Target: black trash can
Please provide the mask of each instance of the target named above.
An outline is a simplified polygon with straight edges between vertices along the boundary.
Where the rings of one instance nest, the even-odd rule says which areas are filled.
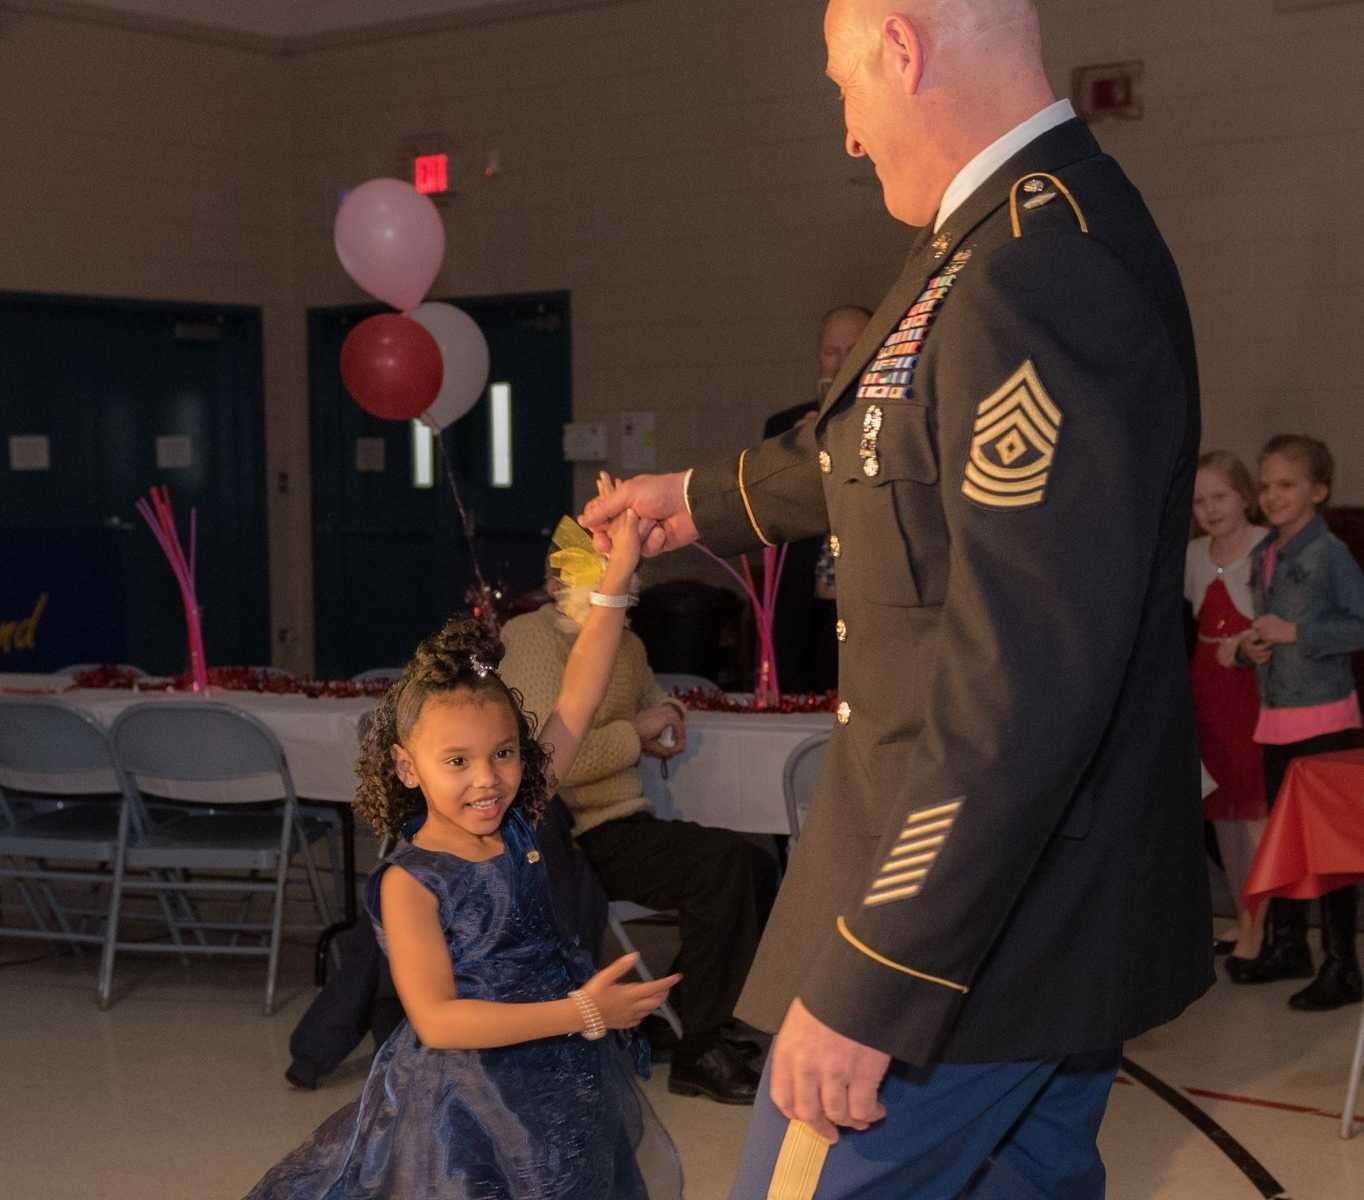
[[[631,616],[632,627],[644,643],[654,673],[688,673],[703,676],[727,690],[739,689],[739,632],[744,603],[733,591],[695,580],[676,580],[646,588]]]

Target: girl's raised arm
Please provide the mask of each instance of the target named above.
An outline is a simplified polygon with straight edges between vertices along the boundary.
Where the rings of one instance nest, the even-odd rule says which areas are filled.
[[[607,530],[613,545],[598,592],[566,663],[561,686],[554,710],[541,729],[539,738],[550,755],[554,776],[559,779],[566,777],[581,741],[591,727],[593,716],[604,698],[623,630],[630,583],[640,555],[639,522],[633,511],[628,509],[612,520]],[[598,480],[598,495],[607,496],[619,486],[603,473]]]

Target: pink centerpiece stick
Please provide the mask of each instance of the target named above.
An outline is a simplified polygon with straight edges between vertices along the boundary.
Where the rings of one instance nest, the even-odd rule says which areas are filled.
[[[766,547],[763,552],[764,576],[761,598],[758,592],[747,556],[741,556],[742,574],[705,546],[695,542],[696,547],[724,568],[746,593],[753,607],[759,642],[759,666],[755,683],[754,706],[759,709],[779,706],[781,696],[775,651],[774,624],[777,590],[784,567],[787,547]]]
[[[165,488],[153,486],[146,497],[138,499],[134,505],[151,530],[166,557],[178,585],[185,610],[192,688],[197,694],[208,690],[208,679],[201,620],[196,590],[197,556],[197,510],[192,508],[190,522],[190,556],[187,561],[180,540],[169,495]]]

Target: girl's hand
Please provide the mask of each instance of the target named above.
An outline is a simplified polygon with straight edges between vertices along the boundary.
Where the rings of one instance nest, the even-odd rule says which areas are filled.
[[[1268,644],[1294,644],[1297,639],[1297,625],[1272,614],[1268,614],[1257,619],[1252,627],[1259,640]]]
[[[628,589],[630,579],[638,564],[641,552],[640,524],[638,516],[632,509],[626,508],[612,518],[606,529],[612,545],[601,585],[604,592],[622,593]],[[605,472],[600,472],[597,481],[598,496],[605,501],[621,488],[621,481],[614,480]]]
[[[636,964],[639,958],[637,952],[619,958],[591,978],[581,989],[596,1003],[606,1027],[612,1029],[633,1028],[665,1001],[670,990],[683,977],[678,973],[658,980],[630,984],[619,982]]]
[[[1216,649],[1216,659],[1219,665],[1225,668],[1235,668],[1238,649],[1243,641],[1242,636],[1238,635],[1221,639],[1218,643]]]
[[[1240,647],[1240,653],[1253,664],[1262,665],[1268,662],[1272,656],[1272,645],[1259,636],[1252,629],[1244,635]]]

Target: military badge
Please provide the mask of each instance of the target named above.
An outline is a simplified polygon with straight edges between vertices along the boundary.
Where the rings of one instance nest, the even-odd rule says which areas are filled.
[[[868,908],[910,898],[918,894],[940,853],[963,806],[963,799],[957,800],[912,812],[908,817],[897,840],[883,861],[879,872],[862,904]]]
[[[978,405],[969,455],[961,490],[971,500],[987,508],[1008,509],[1031,507],[1042,504],[1058,444],[1063,417],[1044,387],[1033,363],[1029,359],[996,391]]]

